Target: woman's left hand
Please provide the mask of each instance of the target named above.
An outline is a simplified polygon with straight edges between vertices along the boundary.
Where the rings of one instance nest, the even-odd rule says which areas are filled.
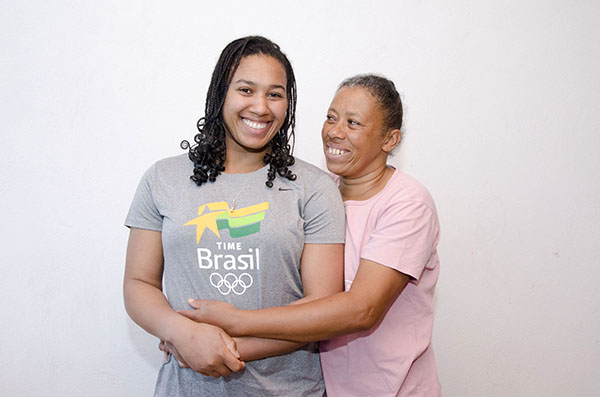
[[[168,362],[168,354],[172,354],[177,361],[179,366],[182,368],[190,368],[189,366],[181,356],[177,350],[173,345],[168,342],[162,341],[162,339],[159,343],[159,350],[163,351],[165,354],[165,362]]]

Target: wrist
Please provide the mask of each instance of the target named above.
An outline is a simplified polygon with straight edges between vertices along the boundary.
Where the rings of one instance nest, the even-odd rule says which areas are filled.
[[[230,318],[227,330],[230,335],[234,335],[239,337],[248,336],[249,331],[248,326],[252,318],[253,317],[249,315],[250,311],[246,310],[241,310],[236,308],[233,314]]]
[[[191,320],[179,314],[175,313],[175,315],[170,317],[165,320],[165,325],[163,329],[164,334],[160,337],[165,341],[175,345],[177,344],[184,330],[187,329],[188,324]]]

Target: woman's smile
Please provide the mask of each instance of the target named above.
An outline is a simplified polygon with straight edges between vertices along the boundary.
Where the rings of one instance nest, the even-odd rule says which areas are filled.
[[[271,123],[253,121],[246,118],[242,118],[243,123],[245,124],[252,129],[259,130],[264,130]]]
[[[226,145],[228,153],[234,151],[259,153],[268,151],[269,143],[282,126],[286,118],[288,103],[286,88],[286,72],[280,62],[272,56],[262,55],[252,55],[242,58],[232,78],[222,110],[223,118],[226,129]]]

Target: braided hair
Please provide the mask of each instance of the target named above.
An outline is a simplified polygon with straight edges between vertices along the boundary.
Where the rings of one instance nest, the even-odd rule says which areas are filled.
[[[190,178],[199,186],[208,181],[213,182],[225,169],[224,163],[226,158],[225,127],[222,114],[222,110],[230,83],[242,59],[251,55],[261,54],[270,56],[279,61],[285,70],[287,79],[286,86],[286,92],[288,99],[288,105],[286,117],[281,127],[270,142],[270,150],[263,158],[264,163],[269,165],[266,184],[270,189],[277,174],[293,181],[297,177],[288,169],[296,162],[292,155],[295,138],[294,131],[296,102],[297,98],[295,78],[291,64],[278,45],[261,36],[250,36],[235,40],[226,46],[222,52],[213,72],[206,99],[205,116],[199,119],[197,126],[199,133],[195,135],[194,140],[195,144],[191,145],[187,140],[181,141],[181,149],[189,149],[189,158],[194,164],[193,174]],[[292,147],[288,144],[291,137]]]

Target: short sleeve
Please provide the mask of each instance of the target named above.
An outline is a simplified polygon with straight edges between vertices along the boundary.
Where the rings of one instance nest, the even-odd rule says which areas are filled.
[[[338,189],[333,180],[326,174],[322,174],[315,183],[311,185],[306,197],[303,216],[304,220],[304,229],[305,243],[322,244],[344,243],[345,235],[345,216],[343,203]]]
[[[163,218],[157,206],[153,197],[152,187],[156,168],[156,164],[145,172],[137,188],[125,222],[124,226],[158,231],[162,231]]]
[[[417,280],[419,279],[434,250],[439,230],[437,216],[433,210],[423,203],[409,201],[405,202],[392,203],[378,215],[375,227],[361,253],[362,258],[376,262],[397,270]]]

